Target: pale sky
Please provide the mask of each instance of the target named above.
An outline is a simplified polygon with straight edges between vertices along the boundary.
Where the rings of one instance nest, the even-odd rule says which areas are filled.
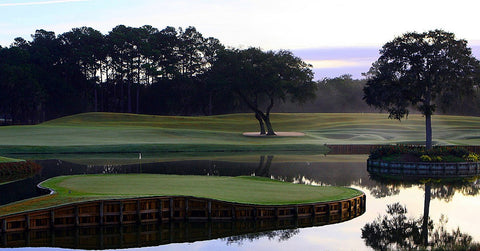
[[[366,72],[374,61],[378,58],[378,51],[382,45],[398,36],[411,31],[423,32],[428,30],[439,29],[455,33],[458,38],[466,39],[474,50],[474,55],[480,56],[480,37],[479,20],[480,0],[404,0],[400,1],[380,0],[296,0],[292,1],[280,0],[1,0],[0,5],[0,46],[9,46],[17,36],[29,40],[36,29],[43,29],[60,34],[76,27],[87,26],[98,30],[105,34],[119,24],[136,27],[147,24],[163,30],[166,26],[181,27],[195,26],[204,36],[218,38],[224,45],[239,48],[246,48],[251,46],[274,50],[283,49],[290,50],[314,66],[317,79],[349,73],[358,78],[361,72]]]

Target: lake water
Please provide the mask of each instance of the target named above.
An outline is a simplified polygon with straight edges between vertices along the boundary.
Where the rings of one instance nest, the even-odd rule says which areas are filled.
[[[48,178],[60,175],[103,173],[146,173],[212,175],[228,176],[251,175],[268,177],[289,182],[317,185],[349,186],[363,191],[367,197],[367,206],[364,214],[345,222],[320,226],[295,220],[283,221],[202,223],[180,223],[142,226],[116,227],[66,230],[61,232],[45,233],[48,240],[64,238],[64,244],[52,247],[92,249],[117,249],[121,248],[175,250],[303,250],[370,250],[382,243],[391,247],[416,247],[425,241],[420,233],[402,236],[404,241],[395,240],[385,232],[406,231],[398,221],[414,223],[413,229],[421,229],[426,226],[423,216],[425,212],[431,218],[428,242],[442,242],[441,238],[434,239],[435,233],[450,233],[458,228],[459,234],[467,239],[471,237],[473,242],[480,242],[480,221],[478,214],[480,207],[480,183],[476,178],[462,179],[413,179],[408,181],[380,178],[371,175],[367,172],[366,155],[282,155],[260,156],[256,155],[211,157],[183,156],[179,157],[169,156],[156,157],[147,155],[140,160],[135,156],[110,156],[106,155],[72,156],[46,156],[51,160],[37,160],[44,168],[33,177],[0,185],[0,205],[42,194],[41,190],[35,188],[38,183]],[[33,233],[13,236],[0,236],[0,247],[6,248],[36,246],[33,242],[26,242],[34,239]],[[392,229],[381,229],[381,235],[366,231],[367,227],[379,226],[380,217],[384,218]],[[387,214],[387,208],[397,203],[401,206],[397,213]],[[23,241],[17,242],[8,242],[13,238]],[[400,212],[402,208],[408,211]]]

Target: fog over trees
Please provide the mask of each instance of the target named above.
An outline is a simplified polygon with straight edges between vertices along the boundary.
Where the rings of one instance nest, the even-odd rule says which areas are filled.
[[[166,27],[161,30],[151,26],[133,27],[118,25],[105,35],[90,27],[74,28],[70,31],[58,35],[51,31],[36,30],[30,42],[23,38],[16,38],[9,47],[0,47],[0,124],[33,124],[67,115],[85,112],[121,112],[166,115],[210,115],[240,112],[252,112],[251,107],[234,92],[232,83],[239,84],[231,81],[218,81],[221,71],[211,69],[222,69],[218,58],[226,52],[239,54],[254,51],[264,55],[283,55],[291,58],[296,65],[306,73],[305,78],[313,77],[308,65],[288,51],[264,51],[254,48],[244,49],[226,48],[217,38],[205,37],[194,27],[180,28]],[[315,92],[317,98],[300,100],[281,94],[275,96],[275,106],[271,108],[271,112],[378,112],[361,101],[366,80],[352,79],[350,75],[343,75],[338,77],[312,82],[314,86],[308,90]],[[455,114],[480,115],[479,100],[473,95],[463,100],[453,100],[450,111]],[[257,100],[259,107],[268,107],[271,100],[266,94],[262,99]],[[243,80],[255,77],[243,75]],[[284,76],[274,76],[278,79],[284,80]],[[284,89],[291,94],[296,90]],[[264,69],[272,69],[272,64]],[[298,101],[307,101],[300,105]],[[478,87],[473,92],[478,93]]]

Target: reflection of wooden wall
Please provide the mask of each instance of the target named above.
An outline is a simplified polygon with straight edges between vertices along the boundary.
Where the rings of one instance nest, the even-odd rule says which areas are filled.
[[[363,210],[357,214],[353,214],[349,217],[341,218],[337,215],[295,218],[286,218],[255,220],[217,221],[202,221],[198,222],[176,221],[165,222],[161,224],[155,223],[143,223],[139,225],[135,224],[95,226],[89,227],[65,228],[34,230],[22,232],[11,232],[0,234],[0,248],[29,247],[55,247],[79,249],[116,249],[153,246],[157,246],[171,243],[188,242],[225,238],[226,243],[240,241],[250,238],[254,239],[265,235],[271,238],[278,234],[278,238],[282,237],[286,231],[290,231],[292,237],[296,233],[294,229],[332,224],[351,219],[366,212]],[[277,233],[270,232],[281,230]]]
[[[366,200],[365,194],[354,198],[335,202],[274,206],[268,206],[232,203],[209,199],[182,196],[166,197],[156,197],[125,199],[116,199],[77,203],[46,209],[14,214],[0,217],[0,233],[44,229],[55,228],[78,227],[97,226],[119,224],[134,224],[180,220],[197,220],[201,221],[216,220],[257,219],[274,219],[296,217],[306,217],[327,216],[333,220],[340,220],[358,215],[365,210]]]

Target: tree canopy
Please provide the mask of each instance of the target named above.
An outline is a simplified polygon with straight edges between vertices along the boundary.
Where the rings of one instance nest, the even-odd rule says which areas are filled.
[[[408,115],[410,107],[414,107],[425,116],[426,126],[426,147],[431,149],[432,143],[431,116],[435,111],[437,107],[447,109],[452,102],[470,92],[478,81],[479,67],[479,61],[472,56],[471,49],[467,47],[466,40],[455,38],[454,34],[440,30],[435,30],[421,33],[407,33],[385,44],[380,51],[380,56],[366,75],[368,79],[364,91],[364,100],[370,105],[389,112],[389,118],[400,120]]]
[[[255,112],[255,116],[259,123],[261,134],[275,135],[270,119],[270,113],[273,107],[276,102],[284,102],[288,100],[302,103],[315,97],[316,84],[313,81],[313,73],[310,66],[290,52],[282,50],[277,52],[271,51],[265,52],[257,48],[251,48],[243,50],[235,49],[224,50],[220,52],[216,61],[212,69],[212,76],[211,81],[217,86],[222,86],[230,92],[235,94],[237,98]]]
[[[35,31],[30,42],[18,37],[9,48],[0,48],[0,116],[15,123],[34,123],[80,112],[99,111],[162,114],[197,114],[206,112],[205,92],[196,90],[204,88],[205,73],[210,70],[218,50],[223,49],[223,45],[215,38],[206,38],[193,27],[175,29],[170,27],[160,30],[148,25],[140,27],[130,27],[123,25],[118,25],[105,35],[90,27],[80,27],[56,36],[54,32],[42,30]],[[235,105],[223,105],[222,112],[234,110]]]

